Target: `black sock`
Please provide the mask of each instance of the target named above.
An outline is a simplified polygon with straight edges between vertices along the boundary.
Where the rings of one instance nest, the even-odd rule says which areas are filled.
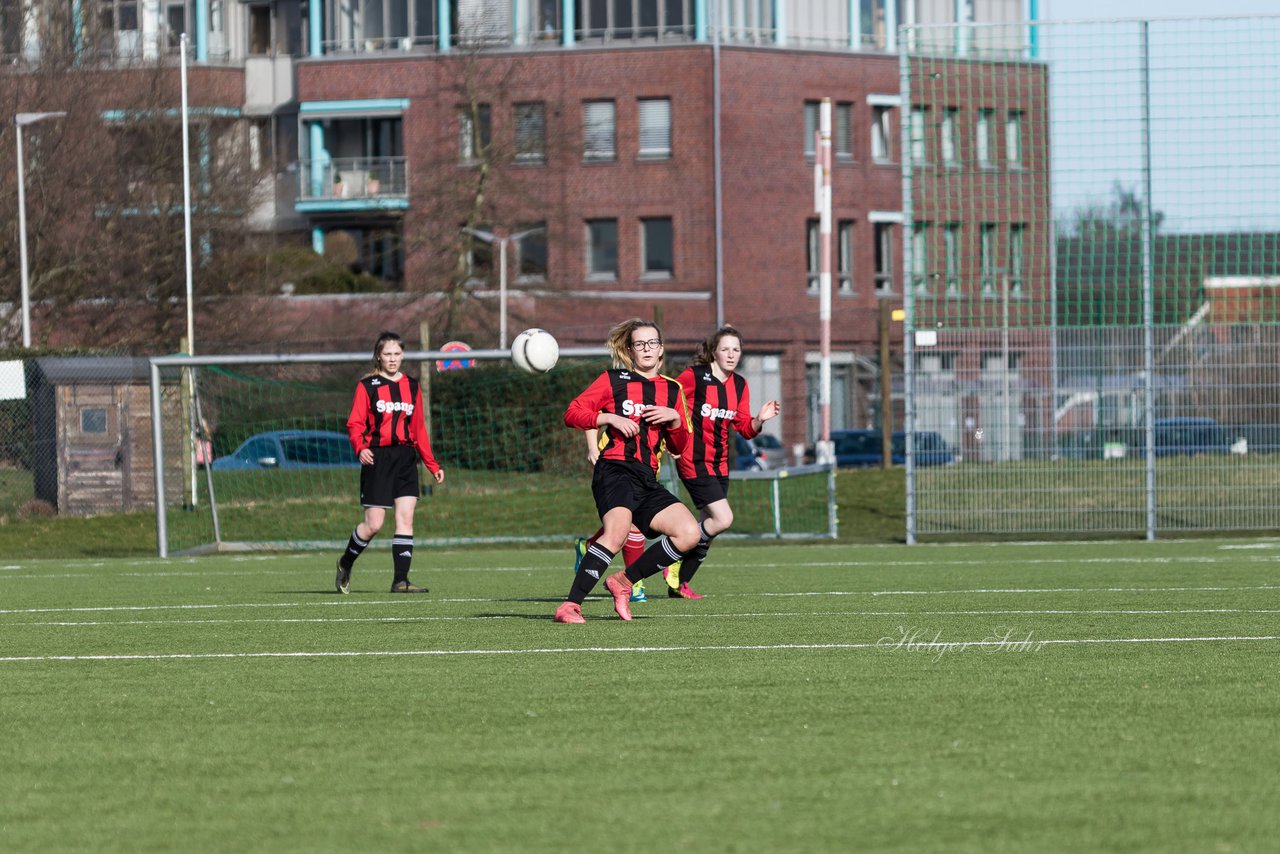
[[[645,551],[643,555],[632,564],[626,571],[626,576],[632,584],[641,581],[657,573],[664,567],[669,566],[683,558],[683,554],[674,545],[668,537],[664,535]]]
[[[714,536],[701,540],[684,558],[679,571],[679,578],[682,583],[688,583],[692,578],[705,559]]]
[[[398,583],[403,581],[407,582],[413,555],[413,536],[409,534],[396,534],[392,540],[394,578],[393,582]]]
[[[589,545],[575,578],[567,599],[581,605],[607,571],[615,554],[596,541]]]
[[[370,544],[372,537],[368,540],[363,540],[359,538],[357,530],[353,530],[345,551],[340,560],[344,568],[350,569],[355,561],[368,546]]]

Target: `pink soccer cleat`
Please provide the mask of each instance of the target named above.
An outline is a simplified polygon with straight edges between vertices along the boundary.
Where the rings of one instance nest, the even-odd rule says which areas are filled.
[[[701,594],[695,593],[687,582],[681,582],[678,589],[669,589],[668,594],[669,598],[677,598],[695,600],[703,598]]]
[[[632,585],[625,575],[625,571],[620,571],[605,579],[605,587],[613,597],[615,610],[622,621],[628,621],[632,619],[629,607],[629,603],[632,591]]]
[[[566,601],[557,609],[552,620],[559,623],[574,624],[586,623],[581,614],[580,607],[576,602]]]

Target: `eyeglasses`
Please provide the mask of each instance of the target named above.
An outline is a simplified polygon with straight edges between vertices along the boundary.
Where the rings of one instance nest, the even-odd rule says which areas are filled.
[[[652,339],[654,340],[642,341],[634,341],[631,346],[640,351],[654,350],[662,346],[662,341],[659,339]]]

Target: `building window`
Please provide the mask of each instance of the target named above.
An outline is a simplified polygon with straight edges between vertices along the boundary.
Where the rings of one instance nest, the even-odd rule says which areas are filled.
[[[819,288],[820,260],[820,221],[816,219],[808,219],[806,223],[806,267],[807,289],[815,294]]]
[[[106,408],[81,408],[80,413],[80,430],[81,434],[102,435],[107,434],[108,421]]]
[[[533,17],[531,31],[536,39],[549,41],[559,40],[561,36],[561,0],[536,0],[532,5]]]
[[[674,35],[686,35],[692,18],[690,11],[691,0],[586,0],[577,4],[577,17],[580,36],[586,38],[630,39],[643,38],[648,39]]]
[[[613,161],[616,157],[615,103],[611,100],[589,101],[584,103],[584,159],[588,161]]]
[[[874,278],[876,292],[884,294],[892,292],[893,276],[893,228],[891,223],[874,223],[874,249],[875,255]]]
[[[979,165],[983,167],[990,167],[992,163],[992,147],[993,111],[984,109],[978,112],[975,124],[975,154]]]
[[[980,240],[980,268],[981,288],[983,296],[993,296],[995,292],[995,246],[996,224],[984,223],[981,225]]]
[[[1024,243],[1023,239],[1025,226],[1021,224],[1014,224],[1009,226],[1009,255],[1008,270],[1010,294],[1016,296],[1021,294],[1024,276]]]
[[[879,105],[872,107],[871,142],[872,159],[876,162],[890,162],[892,155],[892,107]]]
[[[1022,113],[1018,111],[1010,111],[1007,116],[1005,128],[1005,150],[1007,164],[1011,168],[1021,168],[1023,159],[1022,148]]]
[[[944,230],[944,257],[945,267],[944,274],[946,291],[948,296],[959,296],[960,238],[960,225],[956,223],[948,223]]]
[[[519,278],[526,280],[545,280],[547,275],[548,245],[545,222],[520,224],[517,228],[517,232],[520,236],[514,242],[516,254],[516,267]]]
[[[913,286],[917,295],[926,295],[928,291],[928,260],[927,256],[928,232],[928,223],[922,222],[916,222],[913,226],[911,238],[911,256],[912,266],[911,275]]]
[[[837,227],[837,258],[838,288],[841,293],[848,294],[853,293],[853,246],[854,222],[850,220],[840,220]]]
[[[661,159],[670,158],[672,149],[671,102],[669,98],[654,98],[652,99],[641,99],[638,103],[639,133],[639,156],[644,158]]]
[[[954,166],[958,165],[957,139],[956,132],[959,111],[954,108],[948,108],[944,112],[940,129],[940,139],[941,157],[944,164],[948,166]]]
[[[832,118],[832,142],[834,159],[842,161],[853,161],[852,140],[852,125],[853,107],[851,103],[842,102],[833,105]],[[820,101],[806,101],[804,106],[805,112],[804,118],[805,132],[804,151],[806,157],[812,160],[816,157],[816,135],[819,128],[820,116]]]
[[[470,282],[479,282],[489,280],[494,268],[494,247],[492,243],[464,231],[464,245],[463,261],[465,268],[466,280]],[[485,223],[476,224],[475,231],[492,233],[491,225]]]
[[[516,147],[515,158],[517,163],[541,163],[545,161],[546,151],[545,120],[545,105],[541,102],[516,104],[514,108],[515,120]]]
[[[617,221],[613,219],[587,220],[587,240],[588,244],[587,273],[590,278],[603,279],[617,279],[618,269]]]
[[[646,277],[661,278],[670,278],[674,273],[674,256],[673,225],[671,217],[662,218],[643,218],[641,222],[643,273]]]
[[[491,141],[491,115],[490,104],[480,103],[473,108],[466,107],[459,109],[460,151],[462,161],[467,164],[477,163],[486,155]]]
[[[923,107],[912,107],[910,114],[910,156],[913,164],[924,164],[927,160],[927,142],[926,131],[928,119],[928,109]]]

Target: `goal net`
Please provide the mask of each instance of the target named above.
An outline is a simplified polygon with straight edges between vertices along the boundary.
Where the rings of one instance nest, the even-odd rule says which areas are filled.
[[[359,470],[344,427],[357,380],[369,370],[368,354],[324,354],[163,357],[151,359],[159,553],[163,555],[221,550],[341,548],[360,516]],[[584,435],[563,425],[565,405],[609,365],[602,348],[565,350],[555,370],[536,377],[513,368],[507,350],[457,352],[406,352],[406,372],[421,377],[431,446],[447,474],[439,487],[423,472],[414,540],[433,545],[570,541],[573,536],[592,534],[599,524],[592,498]],[[758,538],[826,538],[835,536],[834,474],[824,467],[808,466],[734,475],[735,536]]]

